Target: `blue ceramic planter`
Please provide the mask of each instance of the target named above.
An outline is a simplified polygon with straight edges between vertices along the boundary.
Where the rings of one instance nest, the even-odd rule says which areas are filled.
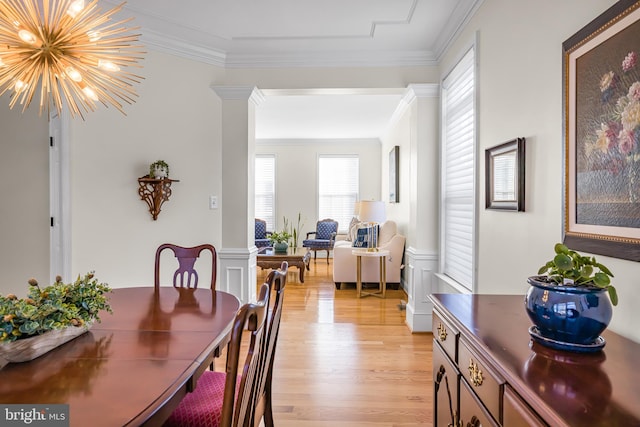
[[[278,253],[286,253],[288,249],[288,243],[286,242],[277,242],[273,244],[274,250],[274,251]]]
[[[529,317],[536,327],[535,331],[531,333],[532,337],[542,344],[557,348],[576,351],[588,351],[593,348],[601,348],[604,344],[604,340],[599,336],[607,327],[612,317],[612,306],[606,290],[596,287],[578,287],[567,285],[560,286],[554,283],[544,281],[544,276],[534,276],[527,279],[531,286],[525,298],[525,307]]]

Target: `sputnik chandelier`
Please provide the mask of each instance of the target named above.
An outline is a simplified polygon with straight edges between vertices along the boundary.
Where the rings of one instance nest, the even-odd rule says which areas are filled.
[[[92,0],[86,6],[84,0],[0,0],[0,96],[8,91],[12,92],[10,109],[19,103],[25,111],[35,95],[39,93],[40,103],[40,115],[46,109],[48,115],[53,107],[62,112],[63,104],[67,105],[72,116],[83,116],[83,112],[95,111],[96,103],[110,104],[124,114],[122,101],[132,105],[136,96],[133,86],[143,78],[125,70],[129,66],[141,67],[137,62],[143,58],[142,46],[136,44],[140,35],[129,33],[139,28],[127,28],[122,26],[134,18],[127,19],[112,23],[110,18],[124,7],[125,2],[103,14],[97,4],[98,0]]]

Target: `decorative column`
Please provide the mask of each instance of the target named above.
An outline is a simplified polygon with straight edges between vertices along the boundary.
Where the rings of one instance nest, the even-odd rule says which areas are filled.
[[[255,198],[254,194],[255,170],[255,108],[263,99],[261,92],[256,87],[240,86],[211,86],[222,102],[222,187],[220,200],[222,227],[222,246],[218,251],[218,262],[219,276],[217,288],[235,295],[243,303],[256,300],[256,263],[257,249],[254,244],[254,212]]]
[[[439,182],[438,175],[439,165],[438,132],[439,126],[438,118],[439,84],[413,84],[408,86],[404,99],[410,110],[411,135],[410,140],[410,209],[409,228],[412,232],[408,239],[405,255],[406,265],[405,279],[408,297],[406,312],[406,323],[413,332],[424,332],[431,331],[432,306],[427,297],[433,292],[434,276],[438,269],[438,252]]]

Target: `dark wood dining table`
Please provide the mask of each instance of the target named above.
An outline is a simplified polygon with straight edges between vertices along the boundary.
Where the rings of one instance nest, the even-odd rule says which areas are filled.
[[[196,381],[203,371],[207,369],[219,347],[225,343],[230,333],[234,317],[241,304],[236,297],[228,293],[206,289],[183,289],[162,286],[157,293],[153,287],[115,288],[109,298],[114,314],[101,312],[102,323],[94,323],[90,331],[32,361],[7,364],[0,369],[0,404],[69,404],[70,426],[110,426],[161,425],[186,394],[195,388]]]

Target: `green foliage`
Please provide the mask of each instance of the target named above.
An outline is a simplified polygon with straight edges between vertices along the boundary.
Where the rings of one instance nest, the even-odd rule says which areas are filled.
[[[290,226],[287,217],[283,217],[284,225],[284,230],[289,231],[292,239],[292,246],[297,248],[301,228],[304,226],[304,222],[303,222],[301,217],[301,213],[298,213],[297,222],[295,226],[292,220]]]
[[[538,274],[546,274],[549,280],[561,284],[571,284],[574,286],[595,286],[601,288],[606,289],[614,306],[618,304],[618,299],[616,289],[610,283],[610,277],[614,276],[607,267],[597,261],[595,257],[582,256],[578,252],[571,250],[566,246],[558,242],[554,247],[555,255],[553,259],[549,261],[539,269]]]
[[[269,240],[273,243],[278,243],[287,242],[291,238],[291,234],[288,231],[284,230],[280,232],[275,231],[270,233],[268,236]]]
[[[163,160],[158,160],[155,162],[150,164],[149,171],[149,177],[154,177],[154,172],[156,168],[163,168],[166,170],[167,178],[169,175],[169,165]]]
[[[35,278],[29,280],[29,290],[27,298],[19,299],[13,294],[5,296],[0,295],[0,342],[9,342],[39,334],[55,329],[60,329],[70,326],[79,326],[96,321],[100,322],[99,311],[104,310],[112,313],[106,294],[112,290],[106,283],[99,283],[92,272],[88,272],[83,278],[79,276],[73,284],[65,284],[61,282],[61,278],[57,277],[55,283],[41,290]]]

